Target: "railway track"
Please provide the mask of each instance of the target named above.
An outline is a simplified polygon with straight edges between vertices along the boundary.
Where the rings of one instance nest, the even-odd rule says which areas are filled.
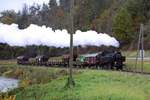
[[[150,75],[150,72],[146,72],[134,71],[126,70],[122,70],[122,72],[126,72],[136,74],[149,75]]]
[[[146,75],[150,75],[150,72],[144,72],[132,70],[126,69],[121,70],[111,69],[106,69],[101,67],[91,66],[81,66],[75,65],[74,64],[73,69],[90,69],[99,70],[112,71],[118,71],[130,73],[137,74]],[[23,65],[37,66],[42,67],[46,67],[59,68],[68,68],[69,66],[67,64],[65,65],[59,62],[60,63],[55,62],[55,64],[53,61],[53,64],[45,65],[47,64],[30,64],[32,63],[28,64],[27,63],[25,64],[20,64]]]

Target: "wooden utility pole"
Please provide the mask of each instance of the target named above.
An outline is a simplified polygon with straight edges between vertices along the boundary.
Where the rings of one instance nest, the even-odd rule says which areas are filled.
[[[73,69],[73,41],[74,27],[74,17],[73,19],[74,13],[74,0],[69,1],[71,2],[70,5],[71,3],[70,10],[70,53],[69,66],[69,74],[67,82],[67,87],[71,87],[75,86],[75,82],[74,81],[72,73],[73,75],[72,67]]]
[[[144,57],[144,36],[143,38],[144,34],[143,36],[144,32],[144,26],[142,23],[140,26],[140,30],[138,42],[137,54],[136,58],[135,71],[136,73],[137,68],[137,64],[139,56],[139,52],[140,53],[141,63],[141,73],[143,73]]]
[[[143,70],[144,60],[144,36],[143,38],[144,34],[143,36],[144,32],[144,25],[142,23],[141,25],[140,31],[141,35],[141,71],[143,74]]]

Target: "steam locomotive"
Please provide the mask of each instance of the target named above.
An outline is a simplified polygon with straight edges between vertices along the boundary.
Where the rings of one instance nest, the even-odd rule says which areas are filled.
[[[105,69],[111,69],[122,70],[124,65],[125,60],[125,56],[122,56],[121,52],[117,51],[104,51],[100,52],[91,54],[78,55],[80,56],[74,55],[73,58],[73,66],[77,68],[77,67],[88,68],[93,68],[100,69],[98,68]],[[39,55],[41,56],[37,56],[34,58],[35,59],[31,61],[29,57],[25,56],[21,56],[17,57],[17,62],[18,64],[27,65],[31,65],[48,66],[56,66],[65,67],[69,66],[69,59],[70,59],[69,55],[64,55],[60,58],[62,59],[48,59],[50,58],[44,55]]]

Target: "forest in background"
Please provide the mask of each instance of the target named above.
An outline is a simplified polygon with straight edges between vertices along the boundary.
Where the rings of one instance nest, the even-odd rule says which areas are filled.
[[[131,47],[132,50],[136,49],[137,45],[136,45],[140,28],[140,24],[143,23],[144,25],[144,40],[145,46],[144,44],[145,49],[150,49],[149,44],[150,46],[150,1],[148,0],[75,0],[75,4],[74,11],[75,11],[74,18],[74,24],[75,30],[80,30],[85,31],[90,30],[94,30],[98,32],[105,33],[115,37],[120,42],[122,50],[123,49],[128,49]],[[31,7],[25,4],[24,5],[21,11],[16,12],[12,10],[8,10],[4,11],[1,12],[0,22],[5,24],[9,24],[16,23],[20,29],[24,29],[26,28],[31,24],[35,24],[40,26],[45,25],[48,27],[52,27],[54,30],[57,29],[65,29],[70,30],[70,0],[60,0],[59,6],[56,1],[57,0],[50,0],[48,4],[39,5],[34,3]],[[2,59],[6,59],[13,58],[21,54],[26,54],[31,56],[36,55],[40,53],[45,54],[47,53],[51,56],[56,56],[67,53],[68,52],[68,48],[59,48],[43,46],[38,46],[16,47],[10,47],[9,45],[0,43],[0,58]],[[93,50],[100,50],[96,48],[94,46],[92,47],[86,47],[88,52],[90,52]]]

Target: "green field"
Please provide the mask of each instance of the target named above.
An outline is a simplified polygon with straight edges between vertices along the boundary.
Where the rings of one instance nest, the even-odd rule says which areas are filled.
[[[144,75],[129,73],[115,71],[93,70],[85,69],[87,70],[75,70],[74,77],[76,84],[74,88],[68,89],[64,87],[66,83],[67,76],[66,75],[66,69],[40,67],[24,66],[18,65],[13,61],[0,61],[0,69],[5,69],[5,71],[1,72],[1,75],[5,75],[11,77],[10,75],[14,76],[15,74],[16,76],[16,70],[20,69],[24,69],[23,70],[24,73],[22,77],[21,74],[17,74],[19,79],[24,83],[21,88],[15,90],[15,91],[11,92],[11,95],[15,95],[16,96],[16,100],[147,100],[150,96],[150,75]],[[28,84],[29,80],[34,83],[32,84]],[[149,62],[147,66],[150,66]],[[11,74],[10,72],[11,69]]]
[[[138,61],[137,63],[137,67],[136,65],[136,61],[135,60],[131,60],[127,59],[125,63],[126,67],[126,70],[130,70],[140,72],[142,71],[141,61]],[[145,60],[143,64],[143,72],[150,73],[150,61],[149,60]]]
[[[136,57],[137,55],[137,51],[124,51],[122,52],[124,56],[125,55],[127,57]],[[146,57],[150,57],[150,50],[145,50],[144,53],[145,58]]]
[[[134,75],[129,73],[115,72],[100,71],[92,70],[84,70],[83,72],[77,75],[75,75],[76,86],[74,88],[70,89],[68,89],[64,88],[66,81],[66,77],[62,77],[51,82],[47,84],[41,85],[36,85],[26,88],[24,91],[17,93],[17,100],[33,100],[36,98],[38,98],[38,100],[147,100],[147,98],[150,98],[150,80],[149,78],[150,76],[138,75]]]

